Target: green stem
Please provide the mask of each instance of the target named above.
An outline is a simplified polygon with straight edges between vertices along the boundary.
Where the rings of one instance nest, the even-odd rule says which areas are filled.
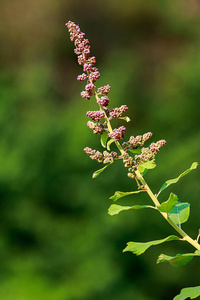
[[[184,238],[182,239],[186,241],[189,243],[193,246],[198,250],[200,250],[200,244],[195,240],[194,240],[188,235],[176,224],[170,219],[167,213],[161,212],[159,211],[161,214],[170,225]],[[143,177],[138,170],[135,173],[138,179],[144,186],[146,191],[154,203],[156,208],[158,208],[160,205],[160,203],[157,198],[153,193],[147,184]]]

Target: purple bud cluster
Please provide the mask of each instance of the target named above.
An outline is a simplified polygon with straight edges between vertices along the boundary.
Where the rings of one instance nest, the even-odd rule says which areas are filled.
[[[124,135],[126,128],[123,126],[120,127],[115,129],[110,133],[108,135],[109,137],[116,140],[116,141],[120,141],[119,140],[124,138]]]
[[[90,129],[92,129],[94,134],[101,134],[99,135],[103,134],[103,132],[107,129],[104,127],[107,127],[103,124],[99,123],[95,123],[91,121],[89,121],[88,120],[87,125]]]
[[[144,143],[150,138],[152,137],[152,133],[150,132],[135,137],[131,136],[129,140],[122,144],[123,150],[118,141],[123,140],[126,127],[121,126],[112,130],[110,120],[123,117],[122,116],[128,109],[127,105],[123,105],[119,107],[108,109],[109,101],[108,95],[111,89],[109,84],[99,87],[96,92],[95,82],[100,78],[100,72],[94,65],[96,64],[96,60],[95,56],[90,56],[90,47],[88,39],[85,39],[85,33],[81,32],[80,27],[73,22],[69,21],[66,25],[68,28],[70,35],[70,39],[74,42],[75,48],[74,52],[78,55],[78,62],[83,68],[83,73],[76,78],[80,81],[86,81],[85,90],[81,92],[81,97],[89,100],[94,95],[100,108],[98,111],[89,111],[85,114],[93,121],[88,121],[87,126],[94,131],[92,133],[101,135],[105,132],[108,132],[109,139],[114,139],[122,155],[118,157],[116,152],[111,152],[105,151],[102,153],[87,147],[83,150],[89,155],[91,159],[96,160],[105,164],[110,163],[119,158],[123,160],[124,164],[128,169],[128,176],[132,178],[136,177],[135,171],[139,165],[150,160],[154,160],[155,156],[162,146],[166,144],[166,140],[161,140],[155,143],[151,143],[147,148],[143,147]],[[133,157],[128,154],[126,151],[136,149],[141,146],[138,154]],[[99,122],[103,117],[105,122],[103,124]]]
[[[85,153],[89,155],[92,160],[97,160],[99,162],[104,162],[102,163],[106,164],[110,163],[114,161],[118,158],[117,153],[113,151],[109,153],[108,151],[104,151],[102,154],[101,152],[96,150],[92,150],[91,148],[87,147],[85,148],[84,149]]]
[[[90,100],[91,96],[95,95],[95,88],[94,84],[100,77],[100,73],[98,69],[99,68],[94,67],[96,60],[95,56],[90,57],[90,47],[88,39],[85,39],[85,33],[81,32],[81,31],[78,25],[77,25],[73,22],[69,21],[66,25],[68,28],[70,35],[70,39],[74,42],[75,48],[74,52],[78,55],[78,63],[83,66],[83,71],[84,73],[78,76],[76,80],[83,81],[87,79],[87,83],[84,91],[81,92],[81,97]],[[107,96],[108,91],[102,94]],[[106,88],[102,86],[102,90],[105,89],[106,91]]]
[[[100,106],[107,107],[109,103],[109,98],[106,96],[102,96],[104,97],[98,98],[97,102]]]
[[[85,114],[94,121],[95,121],[99,122],[100,120],[100,119],[105,117],[105,113],[101,111],[89,111]]]
[[[118,118],[122,117],[122,114],[128,110],[128,107],[126,105],[122,105],[122,106],[118,108],[118,107],[110,109],[110,117],[113,118]]]

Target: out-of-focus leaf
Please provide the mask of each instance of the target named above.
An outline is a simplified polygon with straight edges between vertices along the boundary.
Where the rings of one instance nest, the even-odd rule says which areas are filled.
[[[98,170],[93,173],[92,178],[97,178],[95,177],[99,176],[99,174],[103,172],[108,166],[112,164],[111,162],[110,164],[109,164],[102,168]]]
[[[165,262],[169,262],[172,266],[178,267],[186,264],[195,256],[200,256],[200,251],[198,250],[193,253],[179,254],[178,254],[175,256],[174,257],[163,254],[161,254],[158,258],[157,263]]]
[[[198,164],[197,162],[194,162],[189,169],[188,169],[184,172],[180,174],[177,178],[170,180],[166,181],[162,186],[158,193],[158,195],[165,189],[172,184],[174,184],[178,182],[180,178],[186,175],[191,171],[197,168]]]
[[[114,195],[109,198],[110,199],[114,201],[116,201],[121,198],[125,196],[131,195],[132,194],[136,194],[142,192],[144,192],[144,190],[137,190],[139,191],[126,192],[116,191]]]
[[[110,139],[107,144],[107,148],[110,152],[110,146],[114,141],[115,143],[115,139]]]
[[[159,211],[168,213],[173,209],[175,205],[178,201],[178,197],[175,194],[171,193],[169,199],[161,204],[158,208]]]
[[[176,296],[176,297],[172,299],[175,300],[184,300],[188,298],[189,297],[190,299],[194,299],[198,297],[199,295],[200,297],[200,286],[196,286],[196,287],[183,288],[180,293],[180,294]]]
[[[143,205],[127,206],[122,206],[114,204],[112,204],[108,210],[108,214],[112,216],[117,214],[122,211],[132,209],[136,209],[151,208],[155,209],[155,207],[148,205]]]
[[[190,204],[188,203],[182,203],[178,201],[175,205],[173,209],[169,212],[169,216],[172,221],[178,225],[183,223],[187,221],[189,217],[190,211]]]
[[[127,246],[123,251],[124,252],[128,251],[132,252],[137,255],[141,255],[143,253],[151,246],[157,245],[165,242],[175,240],[179,240],[179,237],[173,235],[171,236],[166,237],[168,238],[152,241],[144,243],[134,242],[129,242],[128,241]]]
[[[106,144],[108,137],[108,132],[105,131],[101,136],[100,142],[101,140],[101,145],[105,148],[106,148]]]
[[[145,175],[147,172],[149,170],[141,165],[140,164],[138,168],[137,168],[141,175]]]

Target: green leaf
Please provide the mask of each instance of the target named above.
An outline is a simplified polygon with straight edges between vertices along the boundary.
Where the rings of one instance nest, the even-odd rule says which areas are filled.
[[[190,204],[188,203],[182,203],[178,201],[175,205],[173,209],[169,212],[169,217],[172,221],[178,225],[183,223],[187,221],[189,217],[190,211]]]
[[[200,251],[198,250],[193,253],[179,254],[178,254],[175,256],[174,257],[163,254],[161,254],[158,258],[157,263],[165,262],[169,262],[172,266],[178,267],[186,264],[195,256],[200,256]]]
[[[188,298],[189,297],[191,298],[189,299],[194,299],[198,297],[199,295],[200,297],[200,286],[195,286],[197,287],[191,287],[182,289],[180,294],[176,296],[176,297],[172,299],[175,300],[184,300]]]
[[[118,118],[126,121],[126,122],[130,122],[131,121],[129,117],[127,116],[123,117],[120,117]]]
[[[159,211],[168,213],[173,209],[175,205],[178,201],[178,197],[175,194],[171,193],[169,199],[161,204],[158,208]]]
[[[138,168],[137,168],[141,175],[145,175],[147,172],[149,170],[141,165],[139,165]]]
[[[147,169],[152,169],[156,167],[156,165],[154,161],[155,160],[152,160],[148,161],[144,163],[143,163],[139,166]]]
[[[106,148],[106,144],[108,137],[108,132],[105,131],[101,136],[100,142],[101,140],[101,145],[105,148]]]
[[[92,178],[97,178],[95,177],[99,176],[99,174],[103,172],[108,166],[112,164],[111,162],[110,164],[109,164],[102,168],[98,170],[93,173]]]
[[[114,195],[109,198],[110,199],[114,201],[115,201],[123,197],[128,195],[135,194],[142,192],[144,192],[144,190],[137,190],[139,191],[127,192],[116,191]]]
[[[136,209],[151,208],[155,209],[155,207],[148,205],[143,205],[127,206],[122,206],[114,204],[112,204],[108,210],[108,214],[112,216],[117,214],[122,211],[132,209]]]
[[[178,182],[180,178],[186,175],[191,171],[197,168],[198,164],[197,162],[194,162],[189,169],[188,169],[184,172],[180,174],[177,178],[170,180],[166,181],[163,185],[159,191],[158,195],[165,189],[172,184],[174,184]]]
[[[144,243],[133,242],[129,242],[128,241],[127,246],[123,251],[124,252],[128,251],[132,252],[137,255],[141,255],[143,253],[151,246],[160,244],[169,241],[174,240],[178,240],[180,239],[176,236],[172,235],[173,236],[168,236],[167,238],[159,240],[152,241]]]
[[[129,152],[136,154],[141,154],[141,149],[137,148],[138,149],[127,149],[127,151],[131,151]]]
[[[107,150],[111,151],[110,150],[110,146],[114,141],[115,143],[115,139],[110,139],[107,144]]]

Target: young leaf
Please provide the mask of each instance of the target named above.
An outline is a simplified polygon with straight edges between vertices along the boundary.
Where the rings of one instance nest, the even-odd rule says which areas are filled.
[[[141,175],[145,175],[147,172],[149,170],[141,165],[140,164],[138,168],[137,168]]]
[[[108,132],[105,131],[101,136],[100,142],[101,140],[101,145],[105,148],[106,148],[106,144],[108,137]]]
[[[114,195],[109,198],[110,199],[114,201],[118,200],[118,199],[128,195],[140,193],[140,192],[144,192],[144,190],[137,190],[139,191],[127,192],[116,191]]]
[[[152,160],[145,162],[140,165],[140,167],[142,167],[146,169],[152,169],[156,167],[156,165],[154,161]]]
[[[177,183],[181,177],[185,176],[187,174],[191,171],[197,168],[198,164],[197,162],[194,162],[189,169],[188,169],[184,172],[180,174],[177,178],[170,180],[166,181],[161,188],[158,193],[158,195],[165,189],[172,184]]]
[[[109,164],[102,168],[98,170],[93,173],[92,178],[97,178],[95,177],[99,176],[99,174],[103,172],[108,166],[112,164],[111,162],[110,164]]]
[[[141,149],[137,148],[138,149],[127,149],[127,151],[131,151],[129,152],[136,154],[141,154]]]
[[[181,291],[181,293],[174,298],[172,299],[175,300],[184,300],[190,297],[190,299],[194,299],[198,297],[199,295],[200,297],[200,286],[196,286],[196,287],[183,288]]]
[[[178,267],[186,264],[195,256],[200,256],[200,251],[198,250],[194,252],[196,253],[176,254],[178,255],[174,256],[175,257],[164,255],[166,254],[161,254],[158,258],[157,263],[165,262],[169,262],[172,266]]]
[[[158,208],[159,211],[168,213],[173,209],[175,205],[178,201],[178,197],[175,194],[171,193],[169,199],[161,204]]]
[[[127,116],[125,117],[120,117],[118,118],[126,121],[126,122],[130,122],[131,121],[129,117]]]
[[[178,225],[179,225],[187,221],[189,217],[190,211],[190,204],[188,203],[182,203],[178,201],[175,205],[173,209],[169,212],[169,216],[172,221]]]
[[[111,151],[110,150],[110,146],[114,141],[115,143],[115,139],[110,139],[107,144],[107,150]]]
[[[167,238],[144,243],[133,242],[129,242],[128,241],[127,246],[123,251],[124,252],[129,251],[134,253],[132,254],[140,255],[146,251],[150,246],[157,245],[168,241],[175,240],[179,240],[179,237],[172,235],[173,236],[168,236]]]
[[[108,214],[112,216],[115,215],[124,210],[135,209],[151,208],[155,209],[155,207],[148,205],[143,205],[127,206],[122,206],[114,204],[112,204],[108,210]]]

